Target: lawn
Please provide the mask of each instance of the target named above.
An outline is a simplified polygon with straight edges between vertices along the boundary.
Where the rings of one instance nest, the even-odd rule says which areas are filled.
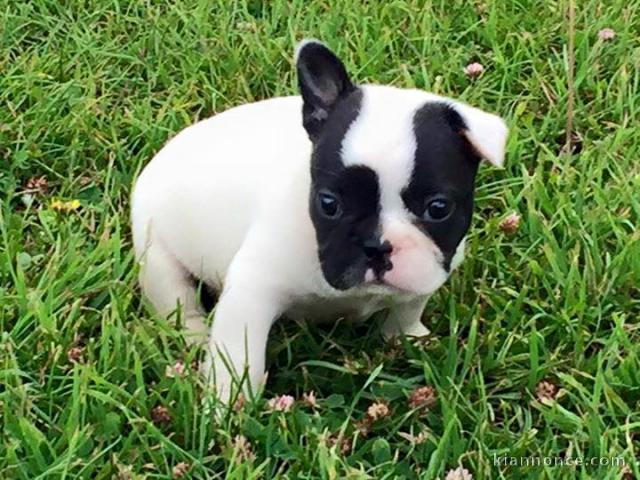
[[[429,479],[568,478],[627,479],[639,477],[640,421],[640,194],[640,4],[639,0],[576,1],[573,48],[568,1],[442,1],[242,0],[236,1],[2,0],[0,14],[0,479],[284,478],[418,478]],[[339,321],[330,326],[282,323],[274,328],[268,354],[271,375],[262,398],[239,405],[217,420],[211,415],[211,399],[195,372],[199,352],[188,349],[172,324],[157,318],[139,294],[128,219],[130,189],[137,174],[170,137],[187,125],[237,104],[297,92],[291,53],[297,40],[310,36],[322,39],[340,54],[358,82],[388,83],[453,96],[506,117],[511,130],[505,170],[482,167],[478,184],[477,205],[465,263],[427,305],[425,321],[434,334],[427,342],[386,344],[378,332],[382,314],[357,328]],[[269,399],[288,394],[296,399],[289,411],[270,411]],[[560,466],[556,457],[592,459],[607,464]],[[476,61],[485,68],[477,77],[466,75],[463,68]],[[516,466],[509,463],[520,457],[539,457],[539,464]],[[565,148],[567,119],[571,125],[571,148]],[[614,38],[602,38],[601,29],[613,28]]]

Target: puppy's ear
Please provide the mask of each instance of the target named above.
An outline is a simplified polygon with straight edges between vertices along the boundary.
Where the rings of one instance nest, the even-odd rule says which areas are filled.
[[[456,102],[454,105],[455,110],[459,113],[463,120],[465,125],[461,132],[463,133],[480,156],[496,167],[502,167],[504,162],[505,148],[508,132],[507,127],[503,119],[497,116],[483,111],[465,104]]]
[[[315,140],[318,136],[327,117],[339,99],[355,89],[350,80],[343,64],[332,51],[319,41],[310,38],[299,43],[296,49],[295,57],[299,86],[303,101],[303,124],[311,140]]]

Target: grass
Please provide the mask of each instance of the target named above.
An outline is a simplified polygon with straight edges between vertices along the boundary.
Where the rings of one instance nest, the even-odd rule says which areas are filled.
[[[640,236],[637,229],[640,210],[640,21],[638,0],[581,1],[576,5],[575,52],[567,52],[567,2],[522,0],[501,2],[396,0],[387,2],[211,0],[168,2],[110,0],[3,2],[0,9],[0,479],[171,478],[176,467],[191,468],[183,478],[441,478],[460,464],[477,478],[633,478],[639,476],[640,386]],[[189,366],[195,359],[171,324],[156,318],[140,297],[128,223],[128,199],[134,177],[171,135],[193,122],[240,103],[296,91],[291,60],[294,43],[307,35],[323,39],[339,52],[358,81],[417,87],[456,97],[505,116],[511,127],[506,170],[481,169],[477,206],[466,263],[428,304],[425,318],[435,336],[426,344],[385,345],[378,332],[379,317],[361,327],[282,324],[274,328],[268,356],[272,372],[263,398],[213,422],[201,383],[189,367],[184,376],[166,377],[165,370],[180,361]],[[495,466],[494,456],[622,457],[628,466]],[[267,413],[264,403],[275,394],[300,395],[314,389],[318,399],[315,411],[298,402],[290,412]],[[573,126],[578,144],[573,154],[564,152],[569,59],[575,55]],[[387,402],[392,414],[373,423],[370,435],[355,434],[371,403]],[[434,387],[438,402],[430,409],[411,410],[406,399],[422,384]],[[512,211],[522,216],[518,232],[508,235],[499,224]],[[472,60],[484,64],[485,72],[473,81],[461,71]],[[543,401],[539,385],[544,379],[560,389],[555,399]],[[26,188],[28,179],[45,176],[49,191]],[[599,29],[611,26],[618,35],[611,41],[598,40]]]

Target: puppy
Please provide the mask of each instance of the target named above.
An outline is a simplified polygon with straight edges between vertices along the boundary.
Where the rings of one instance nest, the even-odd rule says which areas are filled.
[[[378,310],[390,308],[382,332],[387,338],[402,334],[421,337],[429,332],[420,321],[427,298],[444,283],[463,258],[464,239],[471,223],[475,177],[481,158],[496,166],[502,165],[507,134],[505,123],[498,117],[456,101],[419,90],[353,83],[341,61],[322,43],[309,39],[299,44],[295,58],[301,95],[278,98],[242,105],[186,128],[166,144],[139,176],[132,196],[132,227],[142,289],[159,313],[169,315],[179,307],[182,320],[194,341],[207,341],[206,314],[198,299],[199,285],[220,294],[208,339],[208,358],[205,368],[222,399],[228,399],[235,382],[247,376],[249,389],[254,390],[264,381],[267,337],[274,322],[283,315],[308,319],[366,318]]]

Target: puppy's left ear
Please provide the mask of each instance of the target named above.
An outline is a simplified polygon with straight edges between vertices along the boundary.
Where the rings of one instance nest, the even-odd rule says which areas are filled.
[[[308,39],[299,43],[296,49],[295,57],[300,91],[303,99],[303,125],[312,141],[317,139],[322,128],[331,111],[339,100],[355,89],[349,78],[344,65],[332,51],[322,43],[316,40]]]
[[[493,114],[488,113],[468,105],[456,102],[454,107],[460,115],[464,121],[465,125],[462,132],[480,156],[496,167],[502,167],[504,163],[505,151],[505,147],[508,133],[508,129],[503,119]]]

